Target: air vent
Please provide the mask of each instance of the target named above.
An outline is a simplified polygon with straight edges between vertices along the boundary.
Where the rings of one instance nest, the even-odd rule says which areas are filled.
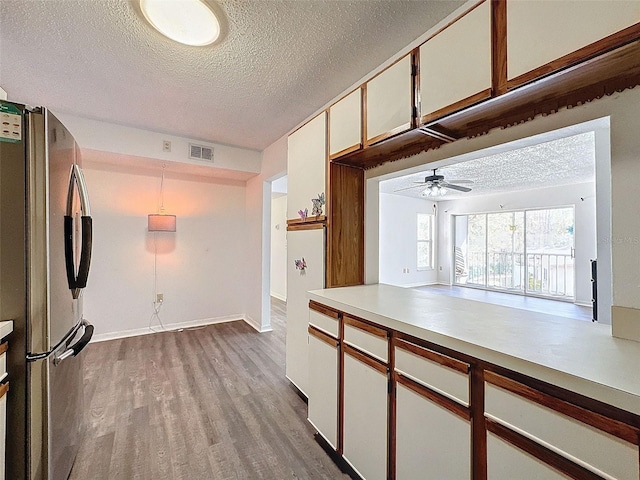
[[[193,144],[189,144],[189,158],[194,159],[203,160],[213,162],[213,148],[200,145]]]

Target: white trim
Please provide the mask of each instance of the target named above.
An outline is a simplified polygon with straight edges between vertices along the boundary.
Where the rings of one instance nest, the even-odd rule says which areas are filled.
[[[270,296],[274,297],[277,299],[282,301],[286,303],[286,300],[287,302],[286,296],[284,296],[275,292],[270,292]]]
[[[438,284],[438,282],[417,282],[408,284],[400,285],[396,285],[402,288],[411,288],[423,286],[434,285]]]
[[[249,315],[245,315],[243,318],[244,321],[253,328],[260,333],[262,333],[269,332],[273,330],[270,324],[271,323],[264,324],[266,325],[262,325],[256,321],[251,317]],[[263,320],[264,322],[265,318],[263,315]]]
[[[267,330],[263,329],[262,331],[255,326],[255,322],[248,320],[244,314],[236,314],[227,316],[203,319],[191,321],[165,324],[164,329],[160,326],[153,326],[154,330],[152,330],[148,327],[121,331],[98,334],[93,336],[91,343],[95,343],[117,339],[172,331],[176,331],[180,329],[187,329],[195,327],[235,321],[244,321],[259,332],[271,331],[270,325]]]

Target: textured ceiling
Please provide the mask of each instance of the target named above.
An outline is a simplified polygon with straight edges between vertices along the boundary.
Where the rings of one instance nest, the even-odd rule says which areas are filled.
[[[0,85],[8,92],[11,99],[85,117],[194,138],[262,150],[321,107],[423,34],[464,2],[443,0],[222,0],[216,3],[224,13],[225,35],[223,41],[208,47],[186,47],[163,37],[143,21],[135,3],[121,0],[0,0]]]
[[[593,131],[502,153],[438,168],[437,174],[445,176],[445,181],[460,179],[472,180],[474,184],[462,184],[472,188],[471,192],[459,194],[450,190],[444,197],[430,198],[428,200],[451,200],[470,196],[506,192],[520,191],[546,187],[583,183],[595,180],[595,156]],[[380,192],[385,193],[393,193],[420,198],[424,188],[419,187],[398,191],[411,186],[416,182],[423,181],[425,176],[433,174],[432,170],[425,171],[380,182]]]

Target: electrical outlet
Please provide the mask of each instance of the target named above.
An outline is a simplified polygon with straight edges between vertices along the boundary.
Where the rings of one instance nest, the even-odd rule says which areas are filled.
[[[443,269],[442,265],[441,267],[440,265],[439,270],[442,271]]]
[[[163,301],[163,294],[161,293],[157,293],[156,296],[156,303],[162,303]]]
[[[163,151],[166,152],[171,152],[171,141],[163,140]]]

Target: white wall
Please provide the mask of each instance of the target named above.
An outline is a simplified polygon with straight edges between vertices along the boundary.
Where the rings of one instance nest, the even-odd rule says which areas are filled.
[[[439,219],[438,263],[442,270],[438,272],[438,282],[448,284],[452,281],[451,267],[453,255],[452,248],[452,215],[513,211],[528,208],[536,208],[562,206],[575,206],[575,228],[574,232],[575,246],[576,303],[591,305],[591,272],[590,259],[596,258],[596,208],[595,183],[591,182],[582,184],[479,196],[472,196],[462,199],[439,202]]]
[[[54,112],[74,136],[77,142],[84,151],[93,150],[92,156],[101,162],[128,165],[129,156],[140,157],[139,164],[152,159],[164,161],[169,168],[177,164],[182,171],[189,171],[186,167],[191,167],[190,173],[206,176],[211,174],[223,177],[245,180],[259,173],[261,166],[261,153],[255,150],[208,142],[104,122],[62,113]],[[189,143],[213,147],[214,155],[213,163],[189,158]],[[163,142],[166,140],[171,142],[171,152],[163,152]]]
[[[417,271],[417,249],[416,244],[417,236],[417,213],[435,214],[435,203],[427,200],[391,194],[379,193],[379,229],[379,282],[399,286],[415,286],[435,283],[437,279],[437,270],[433,269],[421,271]],[[403,273],[404,269],[408,269],[409,273]]]
[[[95,325],[97,340],[147,332],[153,311],[154,289],[154,234],[157,242],[157,291],[165,295],[160,317],[165,325],[184,326],[245,317],[245,288],[249,268],[246,263],[247,242],[245,212],[245,182],[171,174],[166,174],[164,184],[164,204],[167,213],[177,214],[177,233],[147,233],[147,214],[157,212],[161,171],[160,164],[156,171],[132,166],[128,168],[93,162],[90,150],[82,154],[87,185],[90,193],[94,230],[92,266],[84,298],[85,317]],[[159,328],[157,319],[153,319],[153,327]]]
[[[271,270],[270,294],[275,297],[286,302],[287,282],[287,232],[286,228],[287,224],[287,195],[281,195],[272,197],[271,208]]]
[[[246,187],[247,249],[244,257],[250,270],[244,290],[246,298],[246,318],[263,331],[270,330],[270,231],[271,193],[270,182],[282,176],[287,170],[287,137],[284,136],[265,149],[262,155],[262,165],[260,174],[247,181]]]

